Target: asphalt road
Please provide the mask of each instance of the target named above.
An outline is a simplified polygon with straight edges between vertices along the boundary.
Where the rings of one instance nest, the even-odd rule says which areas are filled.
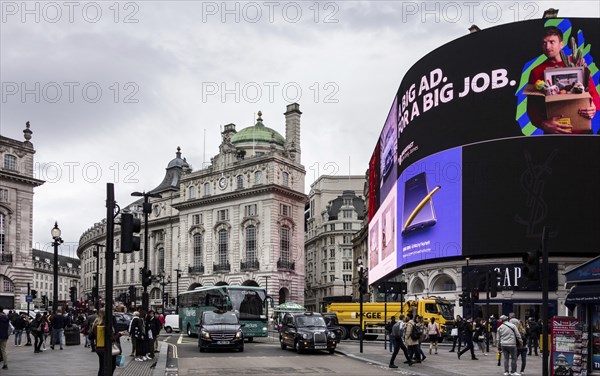
[[[268,338],[256,339],[251,343],[246,342],[244,352],[218,350],[202,353],[198,351],[197,338],[191,338],[186,335],[173,334],[166,341],[177,347],[168,351],[175,359],[171,360],[170,364],[176,364],[178,375],[233,375],[237,374],[252,375],[351,375],[399,374],[386,367],[370,364],[337,354],[332,355],[324,351],[302,354],[298,354],[289,349],[285,350],[281,349],[276,339]]]

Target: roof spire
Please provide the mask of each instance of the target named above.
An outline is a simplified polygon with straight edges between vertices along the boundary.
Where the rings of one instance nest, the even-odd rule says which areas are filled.
[[[181,148],[179,146],[177,147],[176,158],[181,158],[181,151],[180,153]]]
[[[258,113],[257,123],[256,126],[263,126],[262,111],[259,110]]]

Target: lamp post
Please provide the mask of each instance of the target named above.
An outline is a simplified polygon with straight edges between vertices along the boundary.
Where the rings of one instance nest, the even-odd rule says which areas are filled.
[[[360,328],[359,337],[360,341],[359,342],[359,349],[361,354],[363,351],[363,296],[365,292],[364,290],[365,286],[364,275],[364,267],[361,255],[357,259],[357,264],[359,279],[359,299],[360,311],[359,316],[360,314],[359,324]]]
[[[406,276],[403,271],[402,273],[401,271],[400,278],[400,301],[401,305],[400,306],[400,314],[403,315],[404,297],[405,294],[407,294],[407,287]]]
[[[58,246],[63,243],[61,236],[61,231],[58,226],[56,221],[54,226],[51,230],[51,235],[53,239],[54,254],[53,271],[53,303],[52,307],[53,313],[56,313],[58,306]]]
[[[99,271],[100,251],[100,247],[104,247],[105,245],[97,243],[92,244],[95,245],[97,249],[93,252],[96,259],[96,263],[95,282],[95,286],[94,303],[96,310],[99,310]]]
[[[181,274],[182,270],[180,269],[175,269],[176,275],[176,313],[179,314],[179,309],[178,311],[179,303],[179,279],[181,278]]]
[[[164,315],[165,311],[165,306],[169,303],[167,302],[166,301],[166,286],[171,283],[171,276],[165,276],[165,273],[163,269],[159,275],[160,280],[161,280],[160,284],[162,287],[162,312]]]
[[[157,194],[142,192],[133,192],[130,196],[143,197],[144,199],[143,207],[144,219],[144,259],[143,276],[148,269],[148,216],[152,210],[151,204],[149,202],[149,197],[156,198],[162,198],[161,194]],[[147,285],[143,283],[142,304],[142,309],[148,312],[149,304],[149,298],[147,289]]]
[[[269,322],[268,309],[269,308],[268,305],[269,305],[268,298],[268,279],[271,277],[269,276],[264,276],[265,280],[265,313],[267,321],[267,331],[268,329]]]

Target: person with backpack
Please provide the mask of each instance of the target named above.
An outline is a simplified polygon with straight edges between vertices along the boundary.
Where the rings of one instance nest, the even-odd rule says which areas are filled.
[[[420,332],[419,328],[413,319],[412,313],[408,313],[405,334],[405,342],[407,346],[410,359],[415,359],[414,362],[419,363],[421,362],[418,348],[420,339],[422,335],[422,332]]]
[[[422,345],[421,347],[422,342],[426,336],[425,331],[426,333],[426,326],[424,322],[423,321],[423,317],[416,314],[415,318],[415,322],[418,329],[419,337],[417,349],[418,349],[419,356],[421,361],[424,361],[426,358],[426,356],[422,349]]]
[[[391,358],[389,366],[391,368],[398,368],[394,362],[397,355],[400,349],[402,349],[406,359],[404,363],[410,366],[414,364],[409,355],[408,350],[403,341],[404,331],[404,317],[400,315],[400,319],[396,322],[394,324],[391,329],[391,335],[395,340],[395,344],[394,351]]]
[[[15,346],[18,347],[22,346],[22,335],[25,328],[26,324],[24,317],[20,315],[15,318],[15,319],[13,323],[14,328],[15,342]]]
[[[464,326],[463,325],[462,337],[465,343],[465,348],[457,353],[458,359],[466,352],[470,350],[472,358],[472,360],[479,360],[475,355],[474,350],[473,338],[474,332],[474,326],[471,317],[468,317]]]

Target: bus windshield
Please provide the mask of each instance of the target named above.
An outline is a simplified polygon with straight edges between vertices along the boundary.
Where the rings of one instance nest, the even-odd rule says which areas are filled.
[[[453,312],[453,308],[451,304],[449,303],[438,303],[438,307],[439,311],[446,320],[452,320],[454,319]]]
[[[265,308],[265,292],[260,290],[229,289],[227,292],[232,305],[232,309],[239,312],[240,319],[252,320],[255,319],[266,319]]]

